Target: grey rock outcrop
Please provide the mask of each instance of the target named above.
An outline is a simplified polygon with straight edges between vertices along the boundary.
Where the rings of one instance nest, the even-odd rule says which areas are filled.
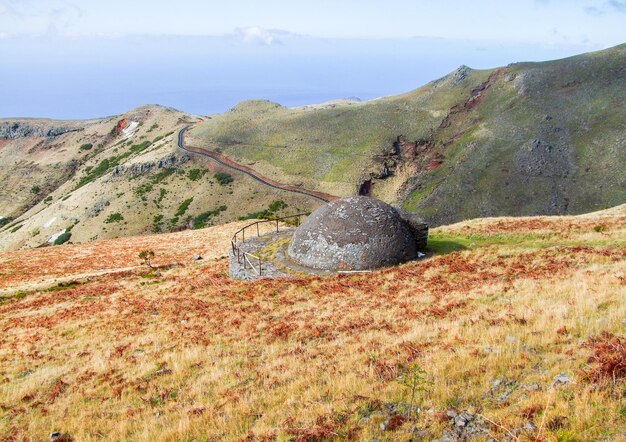
[[[415,232],[418,224],[413,227],[391,206],[379,200],[364,196],[353,196],[331,202],[313,212],[295,232],[288,249],[288,257],[298,264],[315,269],[328,270],[366,270],[400,263],[416,258],[418,250],[418,243]]]
[[[65,133],[81,130],[81,128],[71,127],[52,126],[29,124],[25,122],[13,121],[15,122],[8,121],[6,122],[0,122],[0,139],[14,139],[24,137],[56,137]]]
[[[159,169],[163,168],[168,169],[174,168],[184,164],[189,161],[190,158],[187,154],[179,155],[172,154],[154,161],[150,161],[138,163],[134,163],[129,166],[122,165],[118,165],[113,168],[111,173],[111,177],[118,177],[125,174],[129,174],[133,176],[139,175],[147,173],[156,168]]]

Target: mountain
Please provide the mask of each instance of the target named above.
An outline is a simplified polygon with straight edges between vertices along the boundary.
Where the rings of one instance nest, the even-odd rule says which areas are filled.
[[[612,210],[580,216],[480,219],[432,229],[429,243],[434,257],[367,273],[273,279],[251,282],[229,279],[227,254],[232,233],[242,227],[242,222],[182,232],[137,236],[89,243],[0,253],[0,364],[2,368],[0,433],[7,441],[48,440],[50,432],[60,432],[64,440],[161,441],[526,440],[623,440],[626,430],[624,415],[626,284],[626,204]],[[150,270],[138,256],[143,249],[155,251]],[[409,417],[412,381],[417,389]]]
[[[422,215],[434,225],[483,216],[582,213],[626,202],[626,44],[613,48],[560,60],[538,63],[517,63],[501,68],[477,71],[463,66],[445,77],[406,94],[362,102],[333,103],[323,106],[289,109],[274,103],[259,101],[243,102],[228,112],[198,124],[191,132],[196,145],[220,148],[225,154],[241,161],[253,161],[256,168],[268,176],[343,196],[362,190]]]
[[[66,242],[85,242],[116,237],[202,227],[259,215],[273,207],[276,214],[287,214],[297,211],[310,211],[321,202],[302,195],[267,188],[259,192],[258,183],[251,178],[228,170],[205,158],[182,151],[176,142],[180,129],[205,119],[160,106],[145,106],[121,115],[89,121],[56,121],[32,119],[0,120],[0,181],[4,184],[0,190],[0,249],[14,249]]]
[[[613,206],[626,201],[626,45],[621,46],[560,60],[538,63],[518,63],[491,70],[475,70],[465,66],[410,93],[367,101],[347,99],[291,109],[262,99],[243,102],[221,115],[196,116],[161,106],[145,106],[121,115],[89,121],[58,121],[27,119],[0,120],[0,249],[32,247],[66,241],[79,242],[205,226],[251,217],[284,215],[314,210],[322,202],[297,192],[276,189],[201,156],[179,149],[176,134],[187,125],[186,143],[232,161],[270,181],[331,195],[370,194],[422,216],[433,226],[476,217],[507,215],[575,214]]]

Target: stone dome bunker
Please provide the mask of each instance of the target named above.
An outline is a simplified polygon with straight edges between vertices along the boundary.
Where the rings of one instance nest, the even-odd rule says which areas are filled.
[[[405,213],[377,199],[365,196],[352,196],[333,201],[319,208],[310,215],[295,231],[287,249],[288,259],[299,265],[314,269],[336,271],[367,270],[396,264],[415,259],[419,250],[425,248],[428,226],[413,215]]]

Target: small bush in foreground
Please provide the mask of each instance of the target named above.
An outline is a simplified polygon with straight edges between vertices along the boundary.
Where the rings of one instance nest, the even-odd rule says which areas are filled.
[[[626,378],[626,341],[623,337],[619,337],[604,331],[601,335],[589,339],[585,345],[592,349],[592,354],[587,362],[594,365],[590,368],[582,371],[582,378],[586,381],[592,383],[601,383],[605,381],[609,381],[614,385],[619,381]]]
[[[149,268],[152,269],[153,267],[151,263],[151,259],[155,257],[155,252],[152,250],[142,250],[138,255],[138,257],[143,261],[141,262]]]
[[[93,145],[92,143],[85,143],[80,146],[80,150],[82,150],[84,151],[92,149]]]

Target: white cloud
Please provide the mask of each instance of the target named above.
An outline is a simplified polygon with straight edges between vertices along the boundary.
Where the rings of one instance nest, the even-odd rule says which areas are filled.
[[[269,30],[256,26],[248,26],[250,27],[239,28],[235,29],[235,33],[243,42],[247,43],[251,43],[264,45],[281,44],[281,41],[277,37],[278,32],[273,31]]]

